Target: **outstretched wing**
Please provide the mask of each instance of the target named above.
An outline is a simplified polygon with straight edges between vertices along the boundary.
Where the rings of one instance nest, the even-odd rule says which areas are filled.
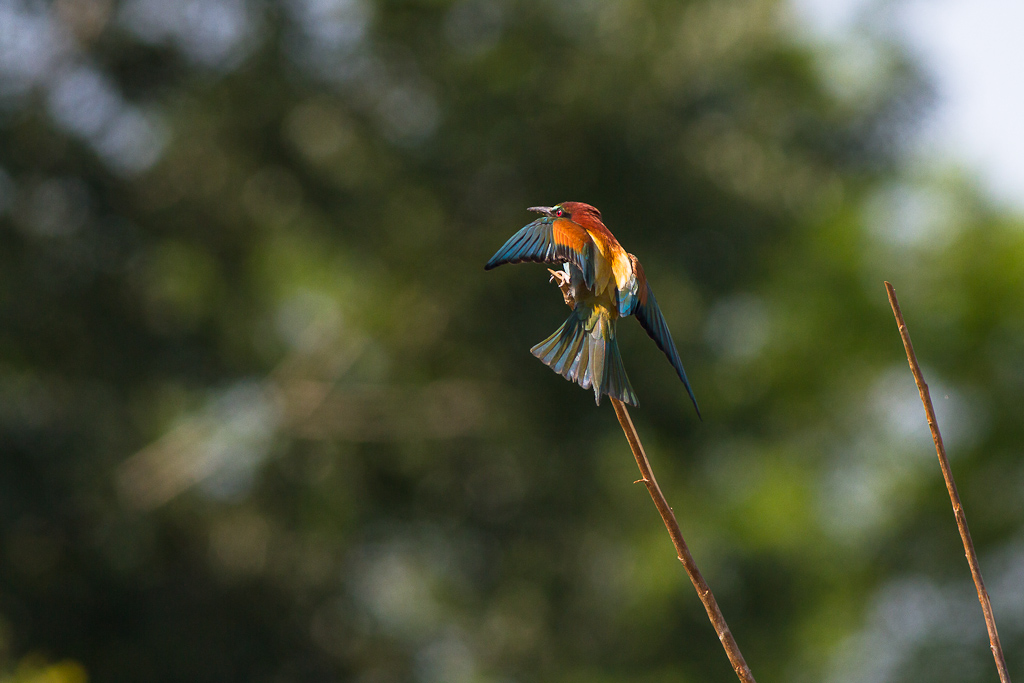
[[[485,271],[506,263],[535,262],[559,264],[570,263],[578,267],[583,274],[587,288],[594,286],[593,242],[589,234],[581,227],[569,220],[544,216],[536,220],[523,228],[510,238],[485,265]]]
[[[643,276],[643,271],[639,270],[639,277],[641,286],[638,299],[633,312],[643,328],[665,354],[681,379],[695,407],[699,418],[700,410],[688,380],[680,358],[667,324],[660,310],[653,292]]]

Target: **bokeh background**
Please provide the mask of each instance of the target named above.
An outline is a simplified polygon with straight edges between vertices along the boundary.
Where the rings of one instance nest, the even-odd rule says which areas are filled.
[[[672,369],[633,320],[621,324],[623,357],[642,404],[632,412],[662,485],[756,677],[766,682],[994,681],[982,619],[920,406],[881,282],[894,281],[934,396],[1013,674],[1024,675],[1024,224],[971,167],[921,153],[920,140],[939,93],[916,50],[889,27],[892,5],[876,4],[840,37],[808,28],[807,11],[776,0],[0,0],[0,680],[7,682],[318,681],[457,683],[728,681],[735,678],[644,488],[610,406],[556,376],[527,352],[566,317],[560,295],[537,264],[482,271],[482,263],[531,216],[524,207],[573,199],[596,204],[622,243],[644,261],[705,413],[699,423]]]

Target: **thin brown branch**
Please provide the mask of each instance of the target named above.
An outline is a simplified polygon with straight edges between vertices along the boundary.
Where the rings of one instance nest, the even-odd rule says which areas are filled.
[[[746,663],[709,587],[697,567],[684,539],[672,509],[668,504],[657,482],[634,426],[625,405],[617,399],[609,397],[634,455],[642,476],[641,480],[646,486],[663,520],[677,551],[677,555],[689,576],[703,604],[739,680],[745,683],[755,683],[755,679]]]
[[[1001,682],[1011,683],[988,594],[986,590],[964,512],[943,443],[927,385],[924,380],[913,347],[893,286],[886,280],[885,285],[891,305],[905,349],[909,364],[918,388],[920,396],[935,445],[940,466],[951,501],[955,516],[986,623],[992,652]]]

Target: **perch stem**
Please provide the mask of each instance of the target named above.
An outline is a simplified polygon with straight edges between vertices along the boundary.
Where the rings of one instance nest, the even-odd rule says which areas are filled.
[[[945,450],[927,385],[924,380],[913,347],[893,286],[886,280],[885,285],[906,353],[909,365],[917,385],[936,450],[940,466],[951,501],[956,520],[987,627],[991,649],[1001,683],[1011,683],[988,593],[985,587],[976,553],[966,519],[964,511]]]
[[[625,405],[617,399],[610,397],[616,415],[628,441],[642,476],[641,480],[647,488],[676,548],[678,559],[682,563],[702,602],[739,680],[745,683],[756,683],[754,678],[742,655],[712,592],[699,570],[686,544],[672,509],[668,504],[658,484],[637,433]]]

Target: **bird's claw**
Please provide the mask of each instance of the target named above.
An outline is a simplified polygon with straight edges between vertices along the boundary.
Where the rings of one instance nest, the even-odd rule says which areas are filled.
[[[564,286],[568,285],[570,279],[568,274],[563,270],[548,269],[548,271],[551,275],[549,282],[556,282],[560,288]]]
[[[549,282],[556,283],[562,293],[565,304],[575,309],[576,302],[571,290],[570,279],[570,275],[563,270],[557,270],[548,268],[548,271],[551,275]]]

